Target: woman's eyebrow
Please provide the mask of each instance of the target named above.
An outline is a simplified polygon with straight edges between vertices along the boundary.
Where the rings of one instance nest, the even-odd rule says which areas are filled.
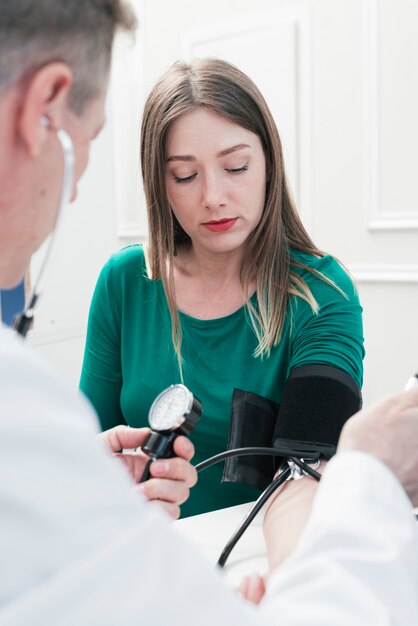
[[[239,150],[246,148],[251,148],[250,144],[238,144],[227,148],[217,153],[216,157],[222,157]],[[195,156],[189,155],[175,155],[169,156],[166,160],[166,162],[178,161],[182,161],[187,162],[196,160]]]
[[[246,148],[250,148],[252,147],[248,144],[238,144],[231,147],[225,149],[219,152],[216,156],[219,157],[225,156],[236,151]]]
[[[168,157],[166,160],[167,163],[173,161],[193,161],[197,159],[191,155],[175,155]]]

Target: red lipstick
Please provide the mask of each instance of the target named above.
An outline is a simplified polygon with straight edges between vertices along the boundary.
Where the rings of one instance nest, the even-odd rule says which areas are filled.
[[[208,222],[202,224],[209,230],[213,232],[222,232],[228,230],[233,227],[236,222],[238,218],[227,218],[220,220],[215,220]]]

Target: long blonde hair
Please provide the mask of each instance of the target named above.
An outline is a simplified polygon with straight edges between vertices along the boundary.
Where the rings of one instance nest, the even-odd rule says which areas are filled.
[[[262,143],[269,171],[264,210],[259,222],[246,241],[247,251],[241,269],[240,280],[247,299],[246,305],[251,323],[258,341],[255,356],[264,357],[280,342],[289,296],[293,294],[305,299],[316,313],[318,306],[307,284],[292,268],[303,267],[333,285],[334,283],[318,272],[290,258],[290,248],[315,256],[324,256],[323,252],[318,250],[307,233],[298,215],[286,180],[281,143],[277,128],[271,113],[262,95],[250,78],[230,63],[219,59],[201,59],[188,64],[178,61],[165,73],[152,90],[145,105],[141,137],[141,163],[148,213],[149,235],[149,264],[152,280],[162,279],[172,323],[172,339],[182,373],[181,343],[182,337],[180,321],[175,299],[173,261],[177,247],[191,240],[179,224],[170,207],[165,190],[165,153],[167,133],[174,121],[184,114],[199,107],[204,107],[219,114],[258,135]],[[253,305],[249,297],[250,282],[255,280],[257,306]]]

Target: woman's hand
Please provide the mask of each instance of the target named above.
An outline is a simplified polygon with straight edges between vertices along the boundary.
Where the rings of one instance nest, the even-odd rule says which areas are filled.
[[[197,482],[197,473],[194,467],[189,462],[194,454],[194,447],[190,440],[183,436],[178,436],[174,443],[174,450],[176,457],[158,460],[150,464],[150,478],[143,483],[139,483],[149,457],[134,449],[142,447],[151,430],[147,428],[131,428],[127,426],[120,425],[101,433],[98,437],[114,454],[125,465],[136,484],[135,488],[141,491],[147,499],[158,504],[173,518],[177,519],[180,514],[180,505],[188,499],[190,490]],[[122,454],[121,450],[128,450]]]
[[[259,604],[264,596],[266,590],[266,586],[265,579],[257,573],[252,574],[243,578],[239,587],[237,590],[238,594],[244,599],[255,604]]]

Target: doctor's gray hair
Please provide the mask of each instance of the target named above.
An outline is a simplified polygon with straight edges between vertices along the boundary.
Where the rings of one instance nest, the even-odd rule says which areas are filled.
[[[116,30],[120,29],[133,33],[136,27],[136,19],[132,10],[123,0],[0,0],[0,94],[16,83],[30,78],[36,70],[52,62],[59,61],[67,64],[73,72],[74,82],[69,95],[69,105],[75,113],[80,114],[86,102],[91,98],[99,95],[105,91],[109,71],[113,41]]]

